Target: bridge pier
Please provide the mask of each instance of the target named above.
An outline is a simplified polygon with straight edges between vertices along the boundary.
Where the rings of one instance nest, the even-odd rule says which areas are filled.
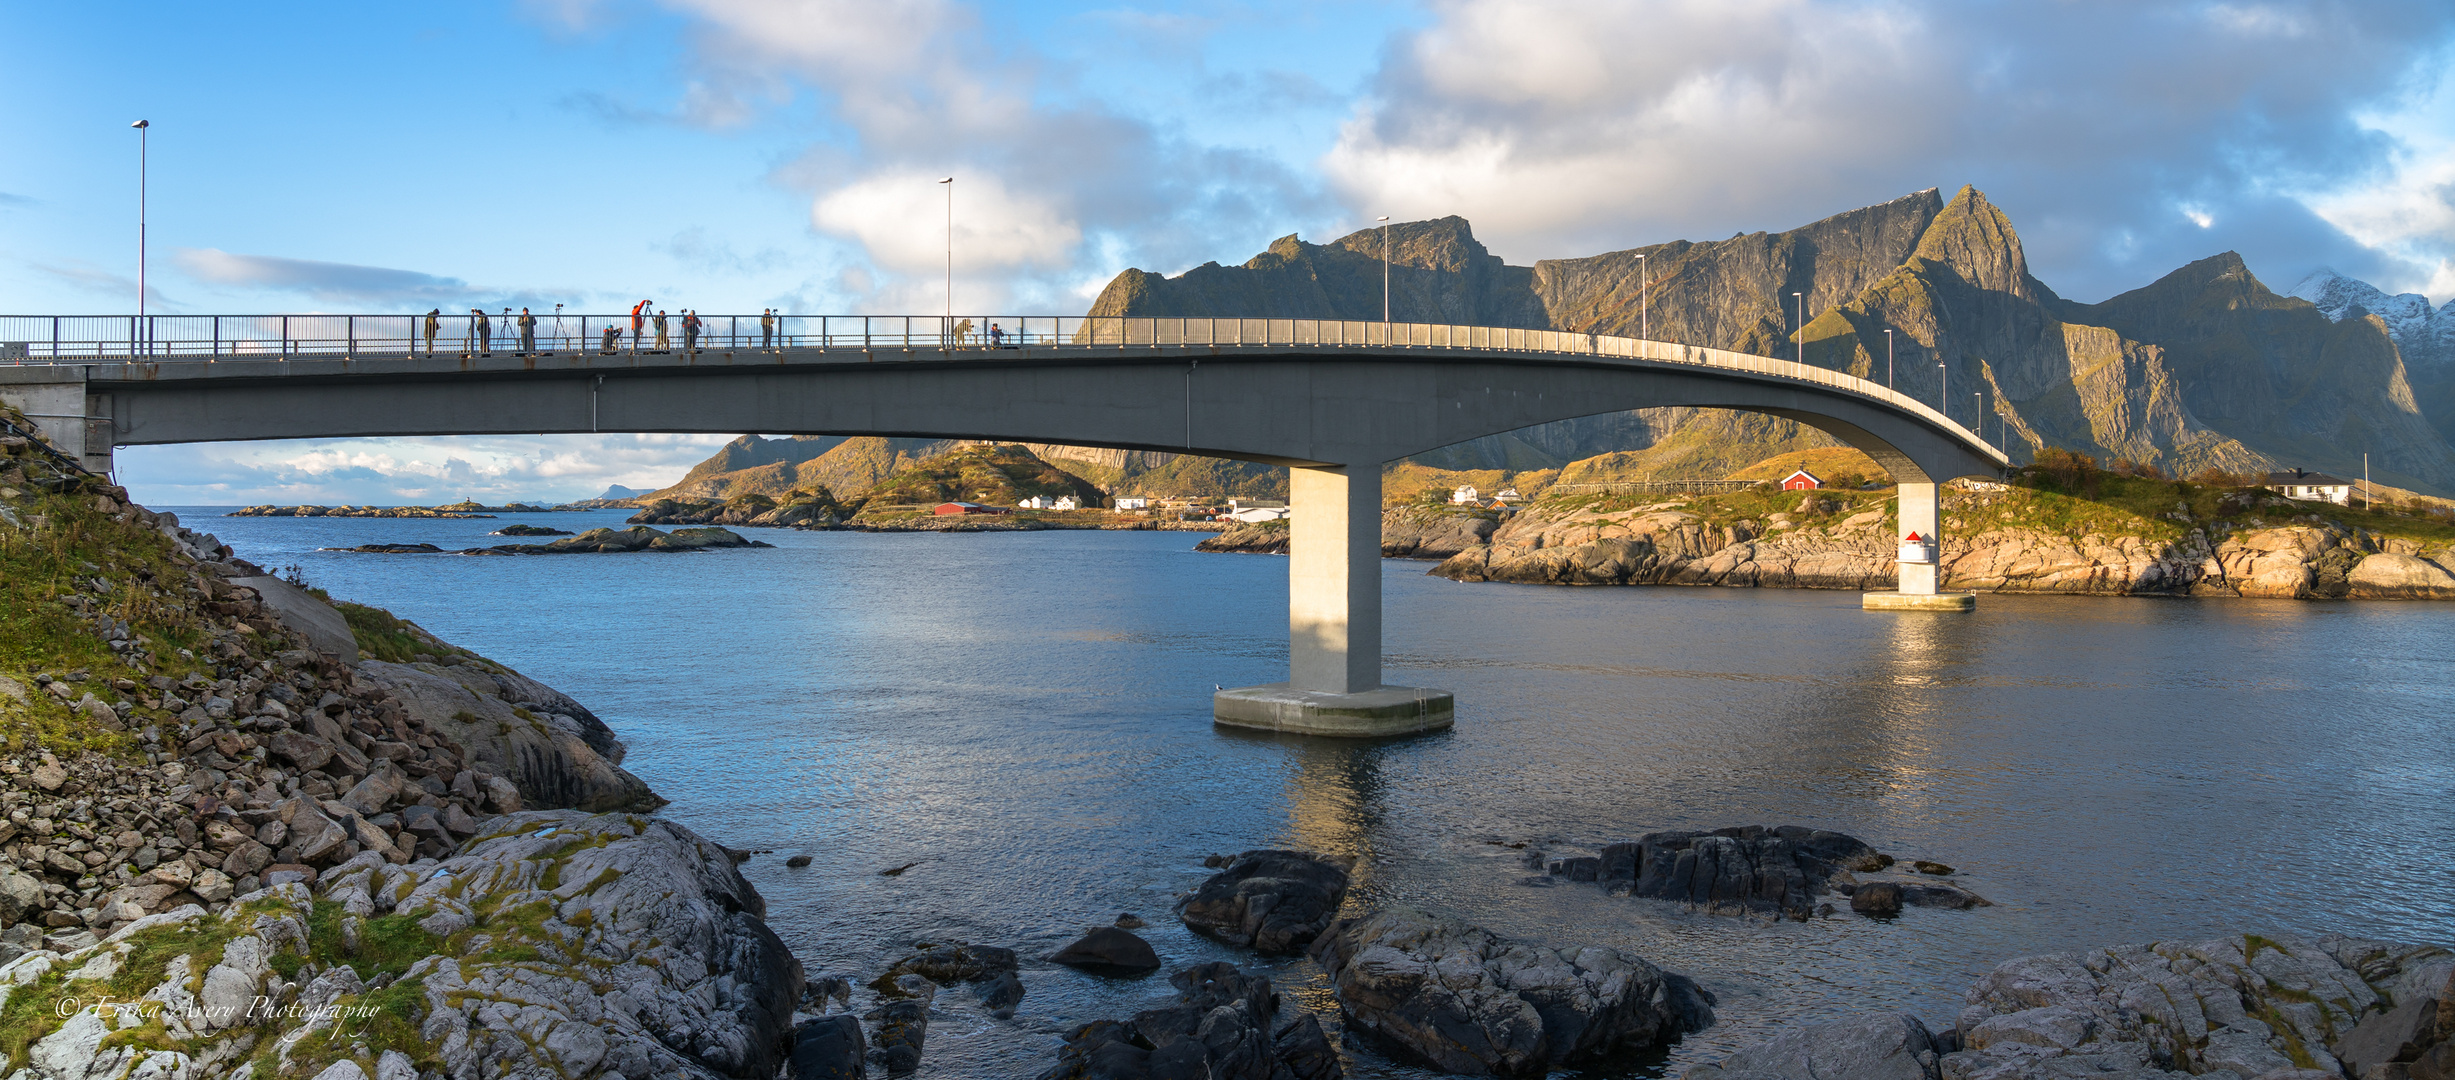
[[[1906,538],[1914,534],[1924,541],[1927,558],[1919,562],[1905,556],[1898,561],[1898,591],[1864,593],[1861,606],[1869,610],[1918,610],[1961,611],[1974,610],[1974,593],[1940,593],[1940,485],[1931,481],[1912,482],[1898,482],[1898,534],[1903,541],[1901,555],[1913,554]]]
[[[1291,469],[1289,589],[1290,681],[1221,691],[1214,696],[1214,720],[1223,725],[1316,735],[1366,737],[1412,734],[1451,726],[1454,714],[1453,696],[1444,691],[1381,684],[1381,494],[1379,462],[1337,468]]]

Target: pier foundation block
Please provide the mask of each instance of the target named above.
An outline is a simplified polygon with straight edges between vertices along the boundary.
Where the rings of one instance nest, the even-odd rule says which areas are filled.
[[[1454,702],[1451,692],[1421,688],[1389,686],[1352,693],[1330,693],[1301,690],[1283,682],[1258,686],[1220,690],[1214,694],[1214,717],[1217,725],[1331,737],[1382,737],[1408,735],[1446,729],[1454,723]]]

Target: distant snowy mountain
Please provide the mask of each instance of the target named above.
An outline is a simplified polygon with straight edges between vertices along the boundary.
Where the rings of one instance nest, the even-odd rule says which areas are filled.
[[[2455,298],[2434,310],[2428,297],[2411,293],[2390,296],[2374,286],[2324,267],[2305,278],[2289,294],[2312,302],[2333,321],[2339,322],[2355,314],[2356,309],[2380,316],[2403,355],[2408,369],[2440,367],[2455,362]]]

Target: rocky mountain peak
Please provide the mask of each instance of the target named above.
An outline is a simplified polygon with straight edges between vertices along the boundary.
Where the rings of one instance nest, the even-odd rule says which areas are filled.
[[[2434,309],[2428,297],[2415,293],[2391,295],[2366,282],[2340,274],[2333,269],[2323,267],[2304,278],[2288,295],[2313,302],[2331,321],[2340,322],[2365,315],[2377,315],[2403,353],[2408,367],[2416,369],[2455,363],[2455,298]]]

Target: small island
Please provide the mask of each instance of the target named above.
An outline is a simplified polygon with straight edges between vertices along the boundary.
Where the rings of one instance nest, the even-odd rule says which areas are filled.
[[[401,544],[370,544],[322,550],[380,554],[450,554],[480,556],[543,555],[587,553],[613,553],[647,551],[668,552],[695,551],[728,548],[771,548],[771,544],[753,541],[723,528],[684,528],[668,533],[641,525],[626,529],[596,528],[566,539],[542,544],[509,544],[453,550],[427,543]]]

